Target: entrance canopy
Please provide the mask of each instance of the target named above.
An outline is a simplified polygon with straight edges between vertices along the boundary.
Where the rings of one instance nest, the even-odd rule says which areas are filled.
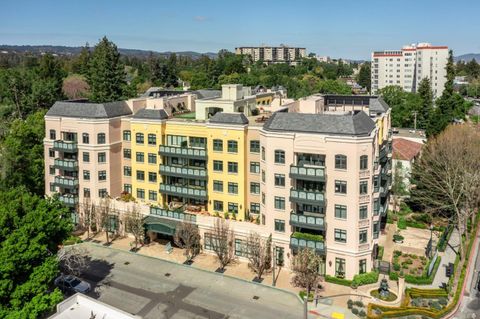
[[[179,221],[172,220],[154,216],[147,216],[144,220],[144,226],[146,231],[150,231],[166,235],[172,236],[175,234],[176,228],[176,227],[179,223]]]

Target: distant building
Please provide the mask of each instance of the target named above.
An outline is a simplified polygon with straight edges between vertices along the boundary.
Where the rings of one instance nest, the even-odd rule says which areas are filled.
[[[331,61],[330,57],[328,56],[318,56],[317,54],[316,58],[319,62],[323,62],[327,63]]]
[[[288,63],[294,65],[298,61],[303,58],[307,56],[306,52],[306,48],[292,47],[281,45],[277,47],[266,46],[252,47],[238,47],[234,50],[236,54],[250,55],[254,62],[261,61],[268,64],[279,63]]]
[[[378,90],[388,86],[394,85],[402,87],[406,92],[417,92],[420,81],[424,78],[429,78],[431,82],[431,86],[434,97],[438,97],[442,94],[446,80],[446,67],[449,53],[448,46],[433,46],[428,43],[420,43],[415,45],[405,46],[400,50],[394,50],[376,51],[371,54],[371,60],[372,64],[371,71],[372,94],[376,94]]]

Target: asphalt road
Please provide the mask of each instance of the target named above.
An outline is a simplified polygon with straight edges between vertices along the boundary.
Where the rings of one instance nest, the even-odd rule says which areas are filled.
[[[205,271],[156,259],[85,243],[81,245],[87,249],[92,259],[91,265],[83,277],[92,283],[92,296],[106,303],[133,314],[139,315],[145,318],[166,318],[170,319],[193,318],[203,319],[246,318],[278,319],[283,318],[303,318],[302,305],[296,296],[287,292],[231,278]]]

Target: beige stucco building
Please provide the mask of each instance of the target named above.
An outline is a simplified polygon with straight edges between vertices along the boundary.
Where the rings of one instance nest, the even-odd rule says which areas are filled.
[[[366,96],[315,95],[274,108],[264,105],[262,113],[254,98],[240,98],[246,89],[236,84],[223,87],[222,101],[244,101],[243,110],[233,102],[208,117],[208,110],[219,101],[184,98],[189,110],[195,110],[191,118],[182,118],[184,110],[173,109],[164,101],[155,101],[155,97],[103,104],[80,102],[57,102],[46,114],[45,158],[47,195],[59,194],[62,201],[80,212],[80,224],[83,201],[87,198],[96,203],[108,194],[112,199],[120,216],[133,204],[120,200],[122,193],[132,195],[146,217],[146,226],[153,240],[156,236],[170,237],[174,232],[176,223],[184,221],[196,223],[201,233],[205,250],[209,251],[214,222],[218,218],[228,218],[235,233],[235,253],[240,259],[245,257],[245,240],[252,231],[265,237],[272,236],[278,263],[288,267],[292,256],[300,249],[310,247],[323,257],[322,273],[351,279],[355,274],[371,270],[376,256],[376,245],[386,219],[390,182],[390,110],[381,98]]]

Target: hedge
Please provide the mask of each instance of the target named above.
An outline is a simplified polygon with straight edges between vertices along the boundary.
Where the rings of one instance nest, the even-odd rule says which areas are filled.
[[[325,281],[327,281],[327,282],[341,285],[346,286],[351,286],[352,282],[351,280],[340,278],[328,275],[325,275]]]
[[[360,286],[375,283],[378,281],[379,273],[378,271],[373,271],[371,272],[360,274],[355,275],[353,279],[352,283],[358,285],[356,286]]]
[[[437,246],[438,251],[443,252],[445,251],[447,244],[453,232],[453,227],[447,227],[444,231],[444,232],[448,231],[448,233],[445,237],[443,233],[441,236]]]
[[[378,260],[382,260],[384,253],[384,246],[379,245],[378,247],[377,258]]]
[[[427,274],[430,263],[428,263],[425,267],[424,273],[421,277],[417,276],[409,275],[405,275],[405,282],[412,284],[421,285],[427,285],[432,284],[433,281],[436,273],[440,265],[441,261],[441,257],[438,257],[435,263],[432,273],[427,278]]]
[[[322,241],[324,240],[323,236],[319,235],[311,234],[308,233],[294,232],[292,236],[293,238],[309,240],[318,241]]]
[[[401,217],[398,219],[397,226],[399,229],[406,229],[407,225],[406,221],[404,217]]]

